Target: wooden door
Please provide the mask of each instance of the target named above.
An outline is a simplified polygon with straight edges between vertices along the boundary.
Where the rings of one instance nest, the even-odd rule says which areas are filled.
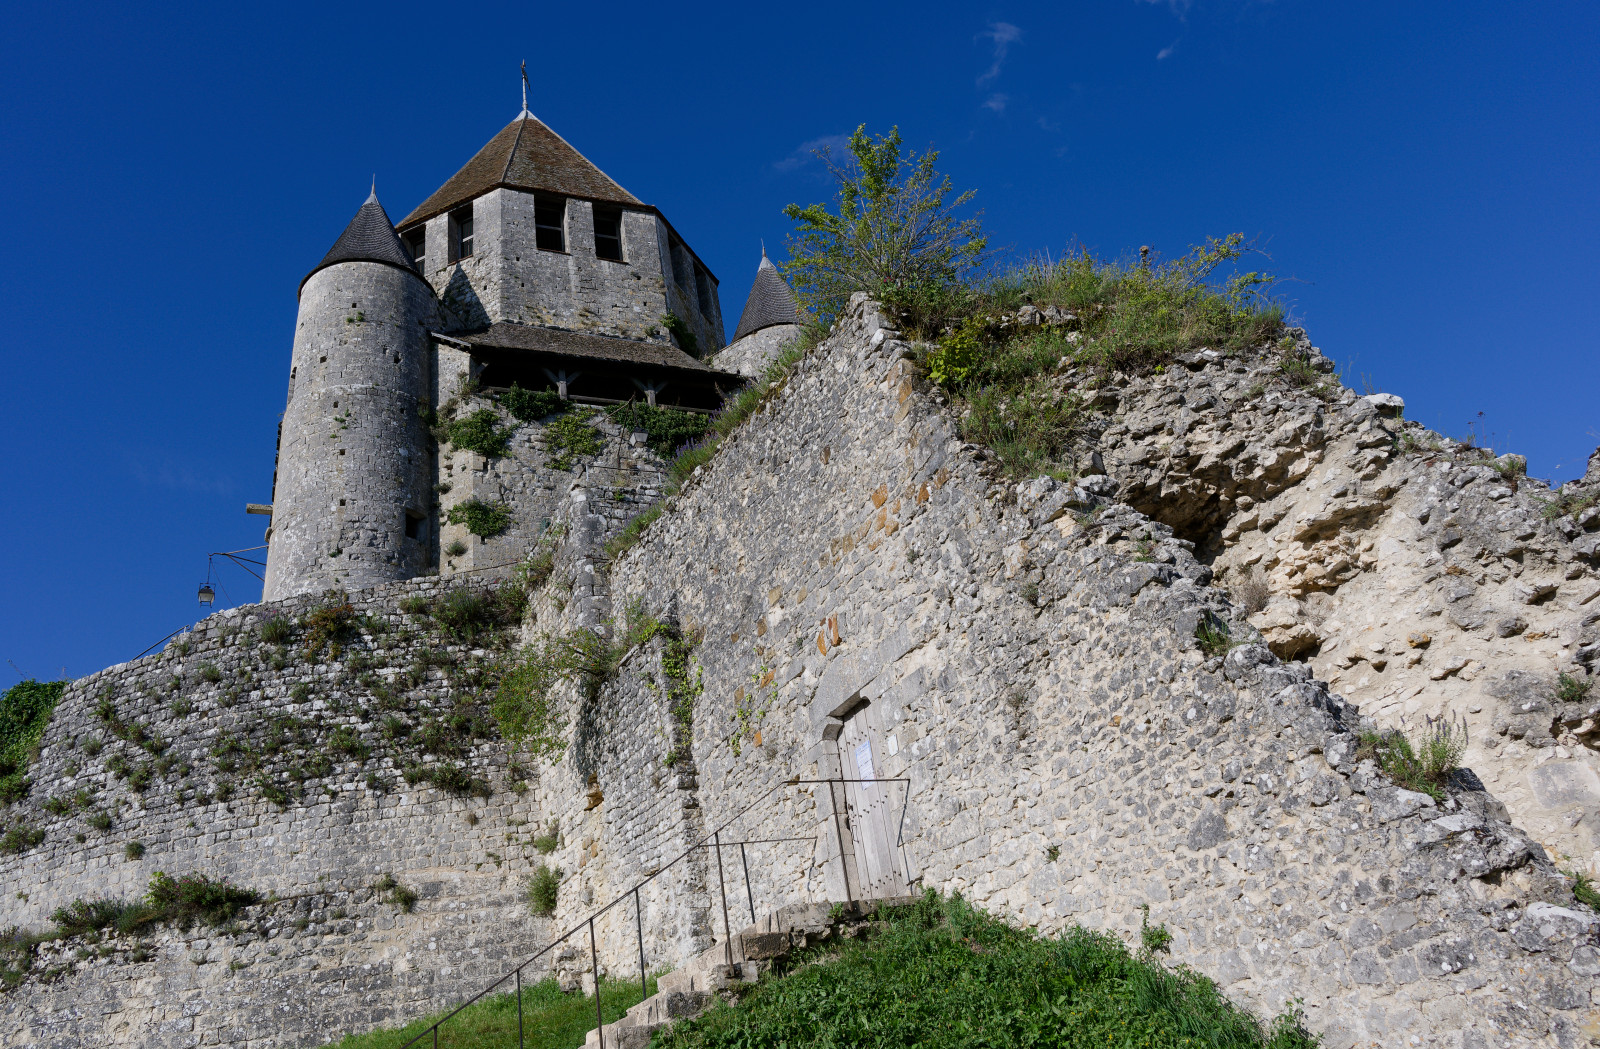
[[[862,781],[844,784],[847,817],[853,841],[861,895],[867,899],[904,895],[906,891],[897,842],[899,808],[896,802],[897,793],[905,788],[903,784],[877,782],[884,777],[881,734],[877,729],[873,708],[868,704],[859,708],[846,719],[837,741],[843,779]]]

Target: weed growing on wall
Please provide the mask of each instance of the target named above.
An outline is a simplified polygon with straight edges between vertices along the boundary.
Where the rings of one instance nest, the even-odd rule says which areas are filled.
[[[561,870],[541,863],[528,880],[526,893],[532,912],[537,915],[546,916],[553,914],[557,904],[559,887],[562,875]]]
[[[659,456],[670,459],[681,449],[702,439],[711,425],[711,416],[669,408],[655,407],[635,401],[606,408],[607,416],[626,432],[644,432],[647,436],[647,445]]]
[[[684,320],[673,313],[668,313],[660,318],[662,326],[671,336],[679,348],[693,357],[699,357],[699,348],[697,338]]]
[[[1380,767],[1399,787],[1429,795],[1441,803],[1446,797],[1445,786],[1451,773],[1457,770],[1468,741],[1465,723],[1458,724],[1445,717],[1428,717],[1417,739],[1413,740],[1403,730],[1395,729],[1382,733],[1362,733],[1357,757],[1375,759]]]
[[[497,502],[492,503],[474,499],[457,504],[449,509],[446,518],[448,523],[465,525],[469,532],[482,538],[492,538],[505,532],[511,523],[512,515],[509,507]]]
[[[573,402],[561,398],[558,392],[553,390],[528,391],[513,383],[512,387],[500,395],[500,403],[512,416],[522,422],[535,422],[566,411],[573,406]]]
[[[545,437],[548,456],[546,465],[552,468],[566,471],[571,469],[577,457],[599,455],[604,449],[604,435],[587,421],[596,416],[597,411],[587,408],[573,408],[545,426]]]
[[[474,452],[488,458],[497,458],[508,454],[510,438],[515,428],[500,426],[500,418],[493,409],[483,408],[450,422],[445,429],[446,439],[455,448]]]
[[[26,775],[54,709],[67,685],[64,681],[44,683],[30,679],[14,685],[0,696],[0,804],[9,804],[26,796],[30,785]]]

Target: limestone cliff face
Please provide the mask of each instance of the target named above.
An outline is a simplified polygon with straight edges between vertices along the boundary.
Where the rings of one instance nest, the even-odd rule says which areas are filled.
[[[1101,390],[1085,460],[1098,454],[1122,499],[1192,541],[1277,656],[1302,662],[1384,727],[1420,728],[1427,717],[1464,720],[1471,740],[1465,762],[1561,866],[1600,875],[1600,687],[1578,702],[1557,699],[1559,675],[1591,681],[1600,644],[1600,451],[1585,476],[1557,493],[1524,475],[1520,456],[1499,456],[1453,442],[1400,417],[1404,405],[1393,395],[1358,396],[1332,376],[1332,366],[1301,334],[1299,349],[1323,372],[1318,393],[1285,382],[1280,357],[1228,358],[1203,350],[1157,376],[1122,380]]]

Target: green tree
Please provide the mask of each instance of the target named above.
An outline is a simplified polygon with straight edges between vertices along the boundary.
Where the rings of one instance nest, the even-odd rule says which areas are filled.
[[[956,288],[964,274],[987,259],[987,243],[978,212],[964,217],[959,212],[974,199],[975,190],[953,195],[950,179],[934,169],[939,153],[904,150],[897,126],[886,136],[870,136],[861,124],[849,139],[848,157],[838,161],[827,147],[816,152],[838,183],[837,213],[824,204],[788,205],[783,213],[798,224],[788,241],[790,260],[785,266],[802,304],[815,312],[817,321],[827,322],[841,310],[852,293],[862,291],[891,300],[941,295]]]

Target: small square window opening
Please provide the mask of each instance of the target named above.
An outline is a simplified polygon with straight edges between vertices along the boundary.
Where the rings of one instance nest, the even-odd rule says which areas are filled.
[[[624,261],[621,234],[622,213],[620,208],[595,205],[593,211],[594,221],[595,251],[596,257],[616,261]]]
[[[405,538],[413,540],[420,540],[423,536],[424,518],[420,515],[408,511],[405,516]]]
[[[712,312],[711,283],[709,273],[701,266],[697,264],[694,269],[699,310],[702,316],[709,319]]]
[[[426,232],[422,227],[407,234],[405,238],[405,244],[419,271],[426,272],[425,254]]]
[[[539,249],[562,252],[566,251],[565,238],[565,221],[566,203],[565,198],[540,194],[535,197],[535,211],[536,245]]]

